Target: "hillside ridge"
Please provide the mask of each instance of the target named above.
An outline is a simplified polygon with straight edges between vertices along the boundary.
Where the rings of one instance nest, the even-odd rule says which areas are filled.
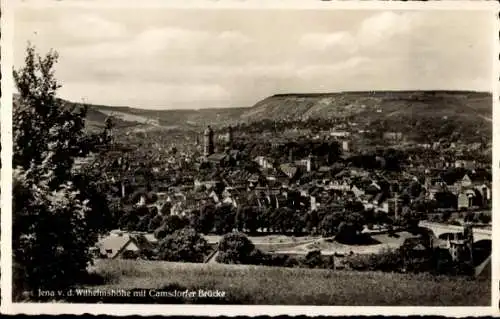
[[[388,119],[392,121],[426,117],[459,118],[463,121],[481,121],[485,123],[492,123],[492,93],[467,90],[454,91],[450,90],[394,90],[392,91],[351,91],[316,93],[285,93],[275,94],[264,98],[250,107],[239,107],[200,109],[175,109],[163,110],[141,109],[128,106],[112,106],[93,104],[85,104],[89,108],[87,123],[92,126],[101,126],[107,117],[111,117],[124,126],[149,126],[159,128],[186,127],[196,127],[209,125],[220,126],[244,122],[253,122],[265,120],[303,120],[311,118],[331,119],[340,117],[361,119],[362,121],[382,119]],[[82,107],[83,103],[63,100],[63,103],[71,107]]]
[[[492,102],[492,95],[487,92],[438,90],[428,91],[358,91],[323,93],[288,93],[272,95],[258,102],[242,115],[242,119],[252,122],[267,119],[277,120],[281,119],[298,120],[313,118],[358,117],[376,119],[391,117],[407,118],[416,116],[421,117],[461,117],[473,115],[483,121],[491,122]]]

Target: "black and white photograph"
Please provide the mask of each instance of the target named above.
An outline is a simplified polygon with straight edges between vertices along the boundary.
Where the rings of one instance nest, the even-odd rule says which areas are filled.
[[[13,4],[12,129],[12,309],[20,313],[31,304],[65,306],[73,304],[197,305],[473,307],[492,309],[493,105],[496,101],[498,21],[496,6],[475,4],[474,9],[443,3],[434,10],[430,3],[412,4],[386,2],[375,8],[370,2],[344,8],[338,4],[300,7],[233,4],[171,6],[147,2],[118,2],[50,1],[48,5],[31,5],[29,1]]]

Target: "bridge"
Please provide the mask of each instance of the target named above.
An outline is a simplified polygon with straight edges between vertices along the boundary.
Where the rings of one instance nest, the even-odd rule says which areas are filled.
[[[432,231],[437,238],[444,234],[448,233],[452,233],[463,232],[464,228],[463,226],[451,225],[439,223],[425,221],[421,221],[419,224],[420,227],[426,228]],[[492,233],[491,229],[479,228],[473,228],[473,238],[474,242],[482,241],[483,240],[487,240],[492,241]]]

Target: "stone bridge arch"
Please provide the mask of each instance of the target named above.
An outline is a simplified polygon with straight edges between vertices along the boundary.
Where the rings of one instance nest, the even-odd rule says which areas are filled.
[[[433,233],[436,238],[442,238],[445,234],[452,233],[463,232],[465,227],[461,226],[451,225],[431,222],[421,221],[418,226],[428,229]],[[485,240],[492,240],[491,230],[487,229],[479,228],[473,228],[473,238],[474,242]]]

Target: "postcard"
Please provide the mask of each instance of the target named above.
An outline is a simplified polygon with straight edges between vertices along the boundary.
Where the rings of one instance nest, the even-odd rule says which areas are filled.
[[[11,1],[2,10],[2,211],[2,312],[24,314],[205,315],[248,315],[307,314],[312,315],[427,314],[451,316],[492,315],[498,313],[498,265],[493,238],[497,156],[494,151],[494,106],[498,101],[498,6],[495,2],[265,1]]]

